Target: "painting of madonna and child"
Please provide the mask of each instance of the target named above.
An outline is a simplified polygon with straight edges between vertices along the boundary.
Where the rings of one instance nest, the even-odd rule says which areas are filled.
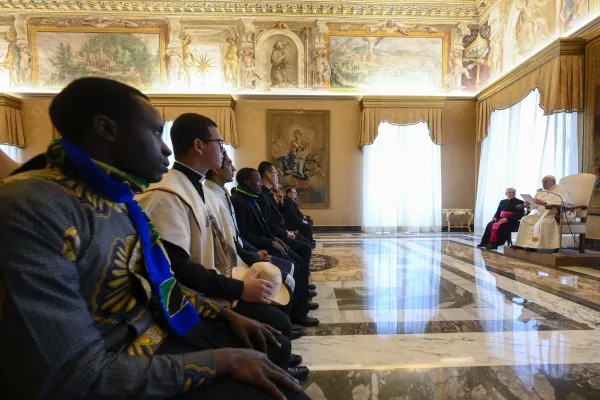
[[[279,181],[283,191],[290,186],[297,189],[299,206],[305,208],[329,208],[329,170],[328,166],[329,152],[329,111],[311,110],[294,111],[290,110],[268,110],[269,153],[271,161],[279,171]]]

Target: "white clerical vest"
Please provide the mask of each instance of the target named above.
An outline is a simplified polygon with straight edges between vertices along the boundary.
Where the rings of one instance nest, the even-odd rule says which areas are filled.
[[[240,263],[235,248],[230,245],[222,230],[223,226],[216,210],[209,204],[214,204],[214,200],[209,200],[209,196],[215,196],[205,191],[206,205],[191,182],[183,173],[173,169],[164,175],[162,181],[153,185],[145,192],[137,196],[136,199],[155,226],[163,239],[183,249],[189,254],[191,263],[200,264],[206,268],[213,269],[227,276],[231,276],[231,269]]]

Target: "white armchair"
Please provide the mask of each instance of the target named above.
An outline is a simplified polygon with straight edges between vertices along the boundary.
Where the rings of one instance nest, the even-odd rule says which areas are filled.
[[[579,253],[585,253],[585,243],[586,223],[589,205],[595,188],[597,176],[593,174],[585,173],[581,173],[563,177],[558,184],[570,192],[572,203],[572,207],[565,207],[564,210],[575,212],[575,220],[565,220],[563,215],[562,227],[561,234],[567,234],[579,235]]]

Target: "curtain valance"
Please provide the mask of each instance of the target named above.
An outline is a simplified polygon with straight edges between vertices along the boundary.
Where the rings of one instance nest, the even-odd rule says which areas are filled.
[[[431,97],[422,99],[414,98],[384,97],[363,97],[360,104],[362,112],[361,130],[359,140],[359,148],[373,143],[378,135],[378,128],[380,123],[386,121],[393,124],[400,125],[409,125],[421,122],[427,123],[429,130],[429,134],[433,142],[439,145],[443,144],[443,138],[442,115],[444,104],[444,99]]]
[[[0,144],[11,145],[21,147],[25,147],[26,143],[22,123],[21,109],[22,101],[15,97],[6,94],[0,93]]]
[[[212,95],[208,96],[186,95],[175,95],[171,96],[163,95],[150,95],[151,102],[162,112],[164,121],[174,120],[180,115],[186,113],[199,113],[214,120],[219,127],[219,130],[225,142],[234,147],[238,147],[239,145],[235,120],[235,101],[230,95]]]
[[[585,42],[579,38],[564,38],[558,40],[538,55],[532,63],[527,64],[511,73],[484,91],[478,96],[477,111],[477,140],[481,141],[487,137],[491,114],[495,110],[508,108],[516,104],[537,88],[540,93],[540,106],[544,111],[544,115],[549,115],[561,112],[578,112],[583,110],[584,62],[583,51]]]

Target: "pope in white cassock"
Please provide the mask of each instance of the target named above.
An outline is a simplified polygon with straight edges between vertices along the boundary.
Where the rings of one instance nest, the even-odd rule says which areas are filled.
[[[554,176],[548,175],[542,179],[543,190],[537,192],[534,198],[535,204],[525,204],[532,209],[532,214],[526,216],[521,219],[520,225],[515,246],[527,249],[538,249],[555,250],[560,248],[559,226],[555,218],[559,210],[553,208],[547,210],[546,205],[556,205],[560,206],[562,196],[563,205],[568,207],[571,202],[571,196],[568,190],[556,184],[556,180]]]

